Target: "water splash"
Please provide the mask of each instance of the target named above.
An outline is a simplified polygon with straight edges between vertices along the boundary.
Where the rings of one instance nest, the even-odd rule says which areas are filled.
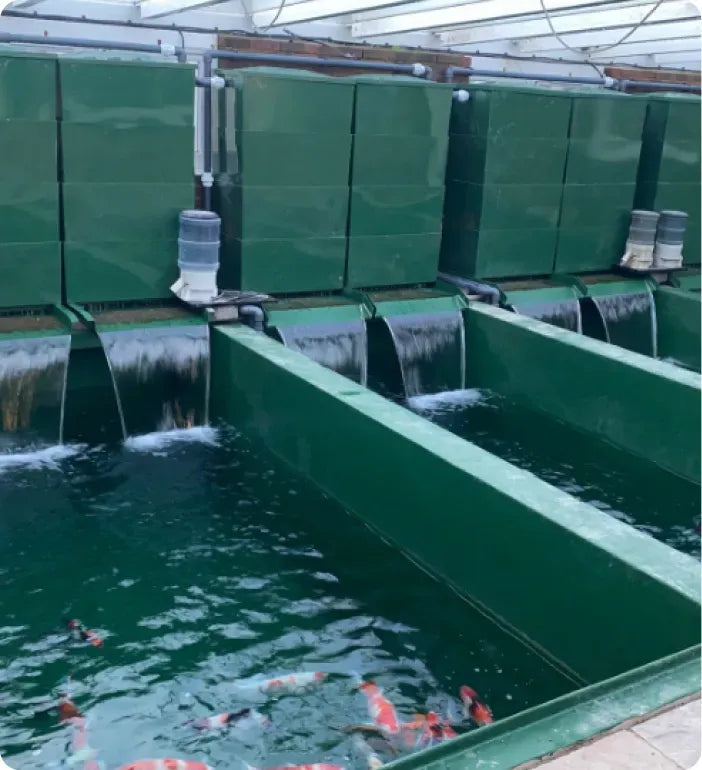
[[[127,448],[134,451],[156,454],[163,454],[163,450],[175,443],[199,443],[214,446],[218,446],[217,430],[209,426],[202,426],[186,429],[178,429],[156,432],[128,438],[124,443]]]
[[[604,324],[607,342],[648,356],[657,357],[657,328],[654,302],[652,293],[647,290],[642,292],[593,297],[593,301],[598,310]]]
[[[277,329],[285,346],[303,354],[320,364],[345,376],[363,386],[367,386],[367,330],[365,320],[322,324],[296,325]]]
[[[575,298],[567,300],[516,304],[512,305],[515,312],[577,333],[582,333],[582,320],[579,300]]]
[[[481,389],[468,389],[449,391],[433,394],[412,397],[408,399],[408,406],[414,411],[421,413],[429,413],[442,412],[464,407],[483,404],[493,396],[489,392]]]
[[[55,443],[62,441],[66,379],[71,342],[70,335],[51,335],[53,336],[11,338],[0,341],[0,414],[2,421],[2,431],[8,433],[25,433],[31,441],[37,438]]]
[[[60,462],[83,452],[87,446],[82,444],[66,445],[61,444],[32,451],[0,453],[0,475],[9,470],[16,468],[36,470],[60,470]]]
[[[157,326],[98,332],[112,375],[124,438],[158,432],[189,428],[206,424],[208,420],[209,382],[209,330],[206,324],[191,325]]]
[[[386,318],[384,320],[391,334],[400,365],[405,394],[407,398],[449,390],[453,391],[463,389],[465,382],[465,333],[461,311],[449,311],[431,314],[411,314]]]

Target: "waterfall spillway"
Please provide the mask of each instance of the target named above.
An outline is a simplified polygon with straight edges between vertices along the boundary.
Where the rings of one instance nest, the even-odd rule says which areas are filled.
[[[113,380],[124,438],[148,433],[204,425],[208,420],[209,384],[209,330],[207,324],[184,324],[172,326],[149,326],[113,330],[99,329],[98,333],[106,355]]]
[[[577,298],[555,301],[515,303],[511,306],[517,313],[531,317],[549,324],[575,332],[582,333],[582,322],[580,304]]]
[[[465,387],[465,333],[462,314],[459,310],[424,314],[411,314],[388,317],[384,319],[392,337],[400,366],[406,398],[449,390],[457,390]]]
[[[0,340],[0,413],[3,433],[14,434],[12,445],[20,437],[28,443],[39,442],[61,443],[63,436],[63,420],[67,371],[71,342],[70,335],[49,335],[36,337],[14,337]]]
[[[339,373],[364,386],[367,384],[367,331],[365,321],[359,320],[346,322],[311,324],[305,324],[277,327],[277,331],[286,347],[296,350],[322,365]]]
[[[592,298],[604,324],[607,342],[649,356],[657,356],[657,328],[654,302],[652,293],[647,290],[642,292],[596,296]]]

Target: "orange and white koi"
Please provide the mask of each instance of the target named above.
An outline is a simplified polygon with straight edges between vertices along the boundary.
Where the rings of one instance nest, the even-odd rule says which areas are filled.
[[[291,694],[301,694],[319,685],[327,678],[328,674],[321,672],[299,672],[267,680],[239,681],[235,683],[236,689],[244,693],[259,693],[268,695]]]
[[[93,631],[84,628],[84,627],[80,621],[76,619],[70,619],[66,621],[67,628],[72,632],[75,639],[78,640],[88,642],[93,646],[102,646],[103,642],[101,638]]]
[[[196,729],[201,730],[219,729],[234,724],[241,726],[265,725],[269,722],[268,718],[264,715],[250,708],[246,708],[236,712],[227,712],[210,717],[193,720],[188,723]]]
[[[473,720],[477,725],[482,726],[493,723],[493,716],[491,711],[487,705],[479,699],[478,694],[470,687],[464,685],[460,687],[460,697],[463,702],[465,716]]]
[[[397,714],[393,705],[384,695],[381,689],[372,681],[364,681],[359,684],[359,688],[366,696],[368,703],[368,708],[370,716],[374,723],[384,734],[395,735],[399,733],[401,728]]]
[[[74,732],[71,744],[71,755],[68,760],[68,765],[74,765],[83,762],[83,770],[101,770],[101,764],[95,759],[97,752],[88,745],[86,726],[86,720],[81,716],[79,717],[73,717],[69,720],[74,726]]]
[[[209,766],[201,762],[179,759],[167,758],[162,759],[147,759],[137,760],[121,767],[117,770],[212,770]]]

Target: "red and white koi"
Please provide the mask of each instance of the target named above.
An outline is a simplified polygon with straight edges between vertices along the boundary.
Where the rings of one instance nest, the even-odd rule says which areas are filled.
[[[327,678],[328,674],[323,672],[299,672],[267,680],[235,681],[235,688],[242,693],[272,695],[293,694],[301,694],[310,690],[319,685]]]
[[[384,695],[381,689],[372,681],[364,681],[359,684],[359,688],[365,695],[367,699],[369,714],[375,725],[379,728],[382,733],[389,735],[395,735],[400,733],[401,727],[397,714],[393,705]]]
[[[235,724],[239,727],[245,728],[256,726],[263,726],[269,723],[269,719],[264,715],[250,708],[246,708],[236,712],[227,712],[210,717],[193,720],[188,723],[196,729],[203,730],[220,729]]]
[[[179,759],[167,758],[162,759],[147,759],[137,760],[126,765],[121,766],[118,770],[212,770],[209,766],[201,762]]]
[[[84,627],[80,621],[76,619],[70,619],[66,621],[67,628],[71,631],[74,638],[78,641],[83,641],[88,642],[93,646],[97,647],[102,646],[103,642],[101,638],[93,631],[84,628]]]
[[[460,687],[460,696],[464,706],[464,712],[466,717],[472,719],[477,725],[482,726],[493,723],[493,716],[491,711],[487,705],[481,701],[477,693],[470,687],[464,685]]]

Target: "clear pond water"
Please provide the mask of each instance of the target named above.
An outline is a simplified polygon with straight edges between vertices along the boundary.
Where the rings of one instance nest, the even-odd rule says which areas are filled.
[[[222,427],[148,436],[110,447],[59,447],[32,455],[0,457],[0,743],[5,761],[22,770],[84,766],[69,761],[72,728],[40,712],[56,704],[70,674],[70,695],[87,720],[88,742],[105,768],[115,768],[140,758],[176,757],[207,762],[214,770],[238,768],[240,758],[256,766],[329,761],[360,769],[366,764],[354,751],[351,738],[337,728],[368,720],[365,700],[348,675],[352,672],[377,680],[404,718],[429,708],[444,709],[464,683],[476,688],[498,719],[574,689],[574,684],[541,658],[423,572],[322,493],[233,430]],[[235,680],[302,670],[330,672],[329,680],[309,694],[250,702],[236,692]],[[184,722],[252,705],[271,719],[268,727],[198,733]],[[68,640],[61,617],[78,617],[105,640],[101,648]]]
[[[533,473],[541,479],[676,548],[693,556],[700,557],[700,489],[698,485],[680,478],[650,463],[632,456],[555,420],[524,409],[495,392],[472,389],[410,399],[408,403],[412,410],[509,462]]]

